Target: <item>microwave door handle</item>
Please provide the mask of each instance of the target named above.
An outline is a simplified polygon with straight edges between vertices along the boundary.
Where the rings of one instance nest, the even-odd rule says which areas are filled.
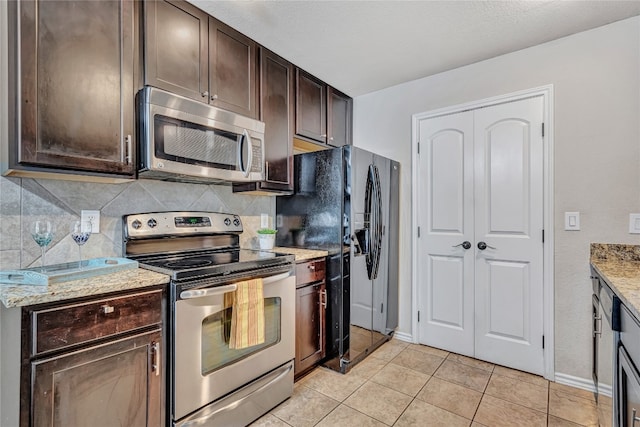
[[[251,139],[246,129],[244,129],[240,144],[238,146],[238,163],[239,167],[245,178],[249,176],[251,169],[253,159],[253,155],[252,144]],[[243,168],[242,156],[243,146],[244,148],[245,140],[248,145],[248,153],[247,164],[246,168]]]
[[[249,134],[246,129],[243,132],[243,136],[246,141],[248,145],[248,157],[246,170],[244,172],[244,177],[248,177],[252,168],[253,158],[253,146],[251,138]]]

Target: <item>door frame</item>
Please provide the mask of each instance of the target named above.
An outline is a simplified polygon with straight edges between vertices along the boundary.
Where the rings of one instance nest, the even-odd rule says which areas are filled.
[[[553,84],[547,85],[438,109],[412,115],[412,231],[412,268],[412,342],[419,343],[419,336],[418,307],[420,292],[418,284],[418,239],[419,161],[418,157],[419,149],[419,122],[422,120],[530,98],[542,95],[544,108],[543,117],[544,126],[543,171],[543,225],[545,232],[543,247],[543,322],[544,344],[543,354],[544,362],[544,378],[555,381],[554,354],[555,343],[554,334],[554,200],[554,138],[553,107],[554,91]]]

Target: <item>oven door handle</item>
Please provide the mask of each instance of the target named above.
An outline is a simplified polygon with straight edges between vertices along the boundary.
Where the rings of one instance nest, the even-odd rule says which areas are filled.
[[[183,291],[179,294],[181,299],[191,299],[202,298],[212,296],[221,295],[229,292],[233,292],[237,290],[237,284],[230,284],[222,286],[203,289],[195,289]],[[290,272],[287,272],[262,278],[264,286],[265,285],[283,280],[290,276]]]
[[[198,289],[182,291],[180,294],[180,299],[191,299],[202,298],[211,296],[220,295],[224,294],[228,292],[233,292],[237,290],[237,284],[231,284],[223,286],[204,289]]]

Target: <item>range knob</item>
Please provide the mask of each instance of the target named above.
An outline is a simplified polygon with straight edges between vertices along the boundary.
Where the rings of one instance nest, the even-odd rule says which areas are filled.
[[[231,222],[232,221],[228,218],[226,218],[224,219],[224,223],[226,226],[230,226]]]
[[[135,219],[131,224],[132,227],[137,230],[141,228],[142,224],[139,220]]]
[[[236,217],[233,221],[233,223],[235,226],[239,226],[240,224],[240,220],[237,218]]]
[[[157,225],[157,221],[153,218],[152,218],[147,221],[147,225],[151,228],[155,228]]]

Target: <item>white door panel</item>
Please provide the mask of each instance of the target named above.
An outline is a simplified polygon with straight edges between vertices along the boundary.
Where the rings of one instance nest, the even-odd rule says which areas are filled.
[[[474,302],[473,281],[467,279],[473,276],[473,249],[466,250],[459,244],[473,240],[473,115],[469,112],[456,114],[423,121],[420,126],[421,144],[420,187],[426,189],[421,196],[419,209],[424,219],[423,236],[420,240],[419,274],[422,290],[420,303],[423,309],[424,320],[420,329],[420,341],[441,348],[467,355],[473,355],[473,308]]]
[[[457,257],[431,256],[429,259],[429,270],[431,274],[430,280],[429,311],[430,316],[427,320],[429,323],[458,330],[462,330],[464,327],[465,314],[464,309],[464,261],[463,257]]]
[[[493,247],[477,251],[475,270],[476,326],[475,353],[478,358],[539,374],[543,374],[543,246],[542,242],[543,216],[543,151],[542,126],[543,108],[542,97],[538,97],[476,110],[474,117],[475,175],[475,240]]]
[[[419,160],[419,221],[422,231],[418,246],[418,267],[420,320],[419,339],[422,343],[538,374],[543,374],[542,332],[543,328],[543,246],[541,238],[543,225],[543,141],[541,131],[544,106],[542,96],[440,117],[424,119],[419,122],[420,155]],[[472,245],[467,251],[458,245],[466,241]],[[488,245],[482,250],[480,241]]]

